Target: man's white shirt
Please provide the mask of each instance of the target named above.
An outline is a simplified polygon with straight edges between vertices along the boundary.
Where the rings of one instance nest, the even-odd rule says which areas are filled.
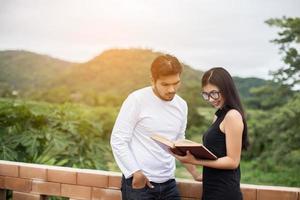
[[[175,95],[172,101],[165,101],[156,96],[151,87],[146,87],[133,92],[127,98],[123,103],[113,129],[111,137],[111,145],[115,159],[120,169],[126,178],[131,177],[133,173],[139,170],[142,170],[149,180],[154,182],[161,183],[166,181],[175,177],[175,159],[167,150],[162,148],[160,145],[150,138],[153,134],[159,134],[171,140],[175,140],[184,138],[187,121],[187,104],[182,98],[177,95]]]

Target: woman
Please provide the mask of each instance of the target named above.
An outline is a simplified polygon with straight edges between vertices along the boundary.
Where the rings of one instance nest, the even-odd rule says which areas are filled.
[[[239,96],[231,76],[224,68],[213,68],[204,73],[202,80],[202,97],[217,109],[214,120],[212,124],[203,136],[203,144],[219,158],[216,160],[198,160],[188,151],[186,156],[181,156],[173,155],[183,163],[188,163],[203,166],[203,193],[202,200],[242,200],[242,195],[240,189],[240,159],[242,149],[246,149],[248,145],[247,130],[247,125],[245,119],[245,115],[240,100]]]

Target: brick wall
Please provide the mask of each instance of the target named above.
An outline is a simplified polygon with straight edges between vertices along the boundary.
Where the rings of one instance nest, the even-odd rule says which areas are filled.
[[[13,192],[13,200],[42,200],[46,196],[59,196],[68,197],[72,200],[120,200],[121,198],[120,187],[121,173],[102,171],[98,170],[80,169],[33,164],[5,161],[0,161],[0,200],[4,198],[5,189],[12,190]],[[245,200],[300,200],[300,188],[279,187],[242,184],[241,186],[243,195]],[[177,179],[179,189],[183,200],[192,200],[201,199],[202,191],[201,183],[190,180],[182,179]]]

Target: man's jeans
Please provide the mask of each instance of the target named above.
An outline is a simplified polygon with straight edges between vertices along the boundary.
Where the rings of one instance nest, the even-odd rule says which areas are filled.
[[[151,184],[155,187],[150,189],[147,185],[143,188],[139,189],[133,189],[132,186],[132,177],[127,179],[126,180],[124,176],[122,178],[122,184],[121,188],[122,194],[122,200],[180,200],[180,196],[177,188],[175,179],[171,179],[163,183],[157,183],[151,182]]]

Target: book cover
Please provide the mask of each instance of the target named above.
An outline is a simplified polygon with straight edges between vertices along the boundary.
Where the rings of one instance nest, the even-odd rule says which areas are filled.
[[[193,154],[195,158],[200,159],[206,159],[215,160],[218,158],[202,144],[198,143],[188,140],[184,140],[172,141],[160,135],[156,135],[158,134],[151,136],[152,139],[157,142],[161,145],[166,146],[164,147],[168,148],[175,154],[182,156],[186,155],[187,150],[188,151],[192,154]]]

